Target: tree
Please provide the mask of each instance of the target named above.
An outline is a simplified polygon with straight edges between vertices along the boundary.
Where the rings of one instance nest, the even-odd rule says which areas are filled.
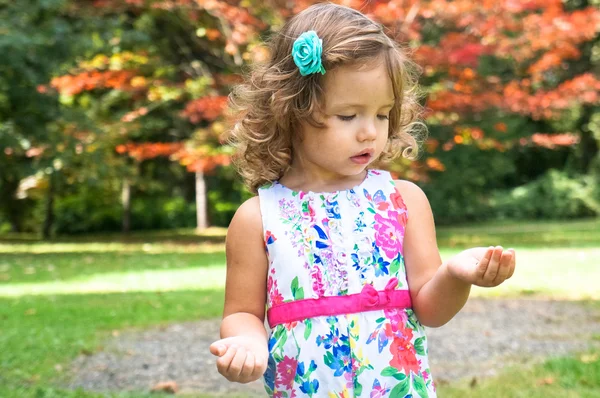
[[[592,138],[600,100],[599,66],[596,60],[599,40],[600,12],[597,1],[524,0],[472,2],[465,0],[432,0],[428,1],[390,1],[370,2],[367,11],[390,28],[391,34],[414,49],[414,58],[423,68],[422,83],[427,92],[426,109],[430,136],[424,148],[426,153],[418,163],[396,165],[396,169],[415,179],[427,179],[425,186],[433,197],[439,196],[438,213],[463,216],[472,210],[465,209],[476,201],[485,207],[486,190],[517,185],[509,177],[520,172],[506,153],[527,150],[535,157],[537,146],[555,148],[579,146],[571,155],[579,158],[577,172],[588,173],[593,158],[598,157],[598,142]]]
[[[236,75],[244,59],[250,56],[248,50],[249,42],[265,24],[242,7],[225,2],[163,1],[94,1],[91,7],[78,6],[78,13],[85,13],[98,18],[109,18],[118,20],[113,29],[98,31],[97,35],[102,44],[93,55],[82,61],[66,75],[54,78],[50,85],[66,100],[65,104],[76,107],[87,112],[89,118],[104,130],[104,142],[135,159],[128,176],[123,176],[123,198],[128,204],[133,176],[141,162],[157,157],[151,152],[166,147],[174,150],[160,155],[170,156],[186,167],[188,171],[196,173],[197,193],[202,196],[203,174],[212,170],[215,166],[229,163],[228,151],[214,135],[217,130],[223,131],[222,118],[230,85],[240,80]],[[197,198],[199,228],[207,225],[202,198]],[[124,229],[128,229],[128,207],[124,212]],[[256,9],[268,15],[268,10],[257,6]]]
[[[47,179],[54,187],[54,175],[63,163],[60,152],[68,151],[74,142],[62,132],[67,114],[61,116],[57,99],[46,95],[43,87],[53,72],[60,69],[63,63],[70,56],[73,43],[71,23],[62,15],[66,2],[61,0],[51,0],[46,2],[27,1],[16,3],[0,2],[0,70],[0,149],[0,214],[9,220],[14,232],[23,231],[26,214],[32,202],[18,196],[20,183],[27,177],[39,171],[38,178]],[[52,205],[52,195],[46,199]]]
[[[176,194],[180,169],[195,173],[199,227],[204,224],[203,175],[228,162],[229,150],[218,137],[224,128],[226,97],[246,63],[264,58],[266,50],[257,41],[260,36],[277,29],[287,18],[315,1],[284,2],[172,0],[98,0],[90,2],[59,0],[1,8],[3,28],[10,33],[10,40],[0,40],[0,48],[11,54],[2,65],[4,79],[0,77],[0,142],[6,147],[1,163],[2,205],[4,216],[15,216],[15,193],[26,178],[37,175],[38,186],[46,196],[48,225],[51,220],[53,198],[77,192],[76,187],[91,182],[109,191],[119,187],[124,202],[146,193]],[[597,1],[520,0],[471,2],[465,0],[347,1],[342,3],[359,9],[386,25],[389,34],[406,45],[423,69],[421,82],[427,95],[425,102],[430,135],[423,148],[425,153],[418,162],[396,162],[391,169],[407,178],[421,181],[439,212],[463,219],[474,215],[485,204],[491,190],[509,188],[529,181],[570,156],[574,171],[588,173],[598,155],[599,86],[597,61],[599,13]],[[42,26],[43,35],[26,37],[34,24]],[[129,209],[125,203],[123,226],[127,230]],[[531,172],[518,163],[537,166]],[[41,73],[29,73],[33,64]],[[552,149],[557,156],[544,155]],[[16,18],[24,12],[28,18]],[[165,159],[173,160],[165,168]]]

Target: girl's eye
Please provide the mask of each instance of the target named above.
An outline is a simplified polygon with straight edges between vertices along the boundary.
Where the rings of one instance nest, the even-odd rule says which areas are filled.
[[[345,121],[351,121],[357,115],[348,115],[350,116],[342,115],[337,115],[340,120]]]
[[[389,120],[389,116],[387,115],[378,115],[378,118],[382,120]]]

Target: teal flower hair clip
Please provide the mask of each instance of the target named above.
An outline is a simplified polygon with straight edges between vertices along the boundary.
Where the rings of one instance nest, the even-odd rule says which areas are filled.
[[[302,76],[318,73],[325,74],[325,70],[322,64],[321,58],[322,52],[322,39],[320,39],[315,31],[308,31],[301,34],[296,40],[293,45],[292,54],[294,62],[298,67]]]

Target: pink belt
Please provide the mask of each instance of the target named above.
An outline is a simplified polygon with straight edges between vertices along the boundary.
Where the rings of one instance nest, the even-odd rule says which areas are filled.
[[[371,284],[366,284],[362,289],[361,293],[341,296],[331,296],[314,299],[305,299],[288,302],[272,306],[267,312],[268,321],[271,328],[277,325],[306,319],[321,316],[327,316],[354,313],[392,308],[411,308],[411,300],[409,290],[395,290],[398,283],[398,279],[394,277],[389,281],[384,290],[378,291]]]

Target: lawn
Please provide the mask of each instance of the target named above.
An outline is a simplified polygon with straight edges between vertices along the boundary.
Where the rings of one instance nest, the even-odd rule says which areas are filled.
[[[67,377],[69,362],[80,353],[92,353],[100,349],[104,337],[122,328],[138,328],[171,322],[218,317],[222,307],[224,276],[223,230],[214,229],[199,237],[189,230],[133,234],[124,239],[117,235],[98,235],[41,242],[29,236],[9,236],[0,238],[0,389],[0,397],[78,397],[87,398],[105,396],[81,391],[66,391],[55,388],[57,381]],[[600,221],[579,221],[568,223],[507,223],[455,228],[438,228],[442,257],[447,258],[465,246],[498,244],[518,248],[518,269],[510,283],[498,289],[475,289],[473,294],[483,296],[545,296],[561,299],[583,299],[600,306],[600,292],[596,285],[600,278]],[[506,374],[486,381],[473,388],[459,383],[440,387],[441,397],[509,397],[600,396],[600,352],[589,352],[550,361],[532,369],[508,369]],[[123,393],[111,396],[131,398],[149,396]]]

